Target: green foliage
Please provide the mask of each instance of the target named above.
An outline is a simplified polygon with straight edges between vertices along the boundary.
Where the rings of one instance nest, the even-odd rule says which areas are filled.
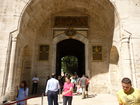
[[[78,58],[74,56],[66,56],[62,58],[61,59],[61,72],[72,73],[73,74],[76,70],[77,72],[78,66]]]

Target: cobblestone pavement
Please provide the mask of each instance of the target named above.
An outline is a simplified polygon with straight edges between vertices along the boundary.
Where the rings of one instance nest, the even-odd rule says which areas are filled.
[[[83,99],[82,100],[80,95],[77,95],[73,96],[73,100],[72,105],[118,105],[116,97],[112,95],[108,94],[99,94],[95,95],[89,95],[89,98]],[[42,105],[41,101],[42,99],[41,97],[37,98],[31,99],[28,101],[28,105]],[[44,105],[48,105],[47,102],[47,98],[46,95],[43,99],[43,104]],[[62,102],[62,96],[60,96],[59,99],[59,105],[63,105]]]

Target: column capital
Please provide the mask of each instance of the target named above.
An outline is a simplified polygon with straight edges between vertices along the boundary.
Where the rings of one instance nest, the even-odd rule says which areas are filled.
[[[16,30],[10,33],[12,41],[12,42],[16,42],[17,41],[17,37],[19,33],[19,32],[20,31]]]
[[[12,37],[12,42],[16,42],[17,41],[17,37]]]
[[[128,31],[124,29],[123,28],[122,33],[121,42],[124,43],[129,43],[130,42],[130,38],[132,35],[133,34]]]

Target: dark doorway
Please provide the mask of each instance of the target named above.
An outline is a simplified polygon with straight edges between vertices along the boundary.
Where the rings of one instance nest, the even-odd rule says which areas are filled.
[[[85,45],[81,42],[77,40],[71,39],[66,39],[68,40],[64,40],[58,43],[57,46],[56,64],[56,73],[57,75],[61,75],[62,72],[66,70],[63,70],[64,67],[61,67],[64,65],[61,63],[67,63],[67,65],[74,65],[73,67],[71,66],[67,71],[67,72],[72,74],[77,73],[77,75],[82,76],[82,74],[85,74]]]

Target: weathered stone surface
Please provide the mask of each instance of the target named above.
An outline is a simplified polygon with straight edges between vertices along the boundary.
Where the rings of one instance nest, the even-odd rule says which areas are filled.
[[[139,87],[140,82],[139,78],[140,68],[139,66],[140,62],[140,52],[139,48],[140,42],[139,30],[140,22],[140,4],[138,0],[124,0],[126,1],[118,0],[65,0],[0,0],[0,76],[2,79],[0,82],[0,93],[2,97],[7,95],[13,92],[21,80],[27,80],[30,88],[31,88],[31,80],[35,73],[40,77],[39,90],[41,91],[45,86],[46,77],[56,70],[56,47],[57,43],[61,41],[70,38],[64,34],[66,28],[58,29],[62,31],[57,31],[53,28],[54,20],[54,16],[88,16],[89,20],[88,21],[89,27],[86,31],[81,28],[77,29],[78,34],[72,37],[72,38],[80,41],[85,44],[85,63],[86,67],[85,71],[87,75],[91,78],[90,90],[103,93],[113,93],[117,91],[120,87],[120,81],[125,75],[131,78],[135,87]],[[45,44],[50,46],[49,55],[49,61],[38,61],[39,49],[39,45]],[[92,56],[92,46],[96,46],[102,46],[103,50],[102,51],[103,61],[93,61]],[[15,37],[17,39],[15,49],[13,47],[12,37]]]

